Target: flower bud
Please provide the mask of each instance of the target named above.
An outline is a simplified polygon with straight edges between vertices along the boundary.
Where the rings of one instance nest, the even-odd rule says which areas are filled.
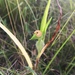
[[[40,30],[36,30],[35,32],[34,30],[34,33],[37,37],[41,37],[42,36],[42,32]]]

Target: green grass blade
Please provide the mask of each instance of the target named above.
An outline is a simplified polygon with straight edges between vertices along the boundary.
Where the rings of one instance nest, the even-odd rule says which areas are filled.
[[[52,62],[53,62],[56,57],[62,49],[64,46],[68,41],[75,32],[75,30],[73,30],[73,31],[65,41],[57,51],[47,66],[44,72],[43,71],[43,75],[45,74],[48,69],[48,67],[49,69]]]
[[[33,66],[29,56],[24,48],[17,38],[5,27],[2,23],[0,23],[0,27],[6,32],[15,43],[18,47],[22,53],[26,60],[30,68],[33,68]]]
[[[40,30],[43,32],[46,26],[47,18],[50,5],[51,1],[52,0],[49,0],[44,12],[43,18],[42,18]]]
[[[74,67],[75,67],[75,63],[71,63],[70,62],[71,66],[66,74],[66,75],[70,75],[69,74]]]
[[[45,28],[45,34],[46,32],[46,31],[52,19],[52,16],[48,21]]]
[[[72,2],[73,4],[72,0],[68,1],[70,2],[70,7],[72,11],[73,7]]]
[[[71,65],[72,64],[69,64],[66,68],[66,72],[68,70]],[[72,63],[75,59],[75,57],[73,57],[72,61],[70,63]]]
[[[74,56],[72,60],[66,68],[67,73],[65,74],[68,75],[69,73],[75,65],[75,63],[72,63],[75,61],[75,57]]]

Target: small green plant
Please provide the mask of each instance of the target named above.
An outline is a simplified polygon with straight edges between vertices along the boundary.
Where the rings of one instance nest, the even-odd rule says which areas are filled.
[[[42,18],[41,24],[39,30],[36,30],[31,38],[31,40],[37,39],[36,46],[38,53],[38,55],[44,46],[46,44],[44,42],[47,29],[50,24],[50,23],[52,19],[52,16],[47,22],[48,13],[50,6],[51,0],[49,0],[44,12],[44,14]]]

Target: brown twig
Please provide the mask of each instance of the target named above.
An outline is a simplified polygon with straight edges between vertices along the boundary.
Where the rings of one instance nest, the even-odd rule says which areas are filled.
[[[48,41],[41,51],[39,55],[37,57],[35,65],[37,67],[39,60],[41,56],[47,48],[50,44],[51,45],[55,38],[60,28],[60,22],[62,15],[62,9],[60,5],[58,0],[57,1],[57,2],[59,9],[60,15],[59,15],[57,24],[56,29],[51,39],[49,40],[51,41]]]

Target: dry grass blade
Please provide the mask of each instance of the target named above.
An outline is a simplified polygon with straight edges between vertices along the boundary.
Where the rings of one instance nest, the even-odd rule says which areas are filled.
[[[2,23],[0,23],[0,27],[6,32],[15,43],[18,47],[22,53],[26,60],[30,68],[32,69],[33,67],[32,63],[29,56],[24,48],[17,38],[5,27]]]

